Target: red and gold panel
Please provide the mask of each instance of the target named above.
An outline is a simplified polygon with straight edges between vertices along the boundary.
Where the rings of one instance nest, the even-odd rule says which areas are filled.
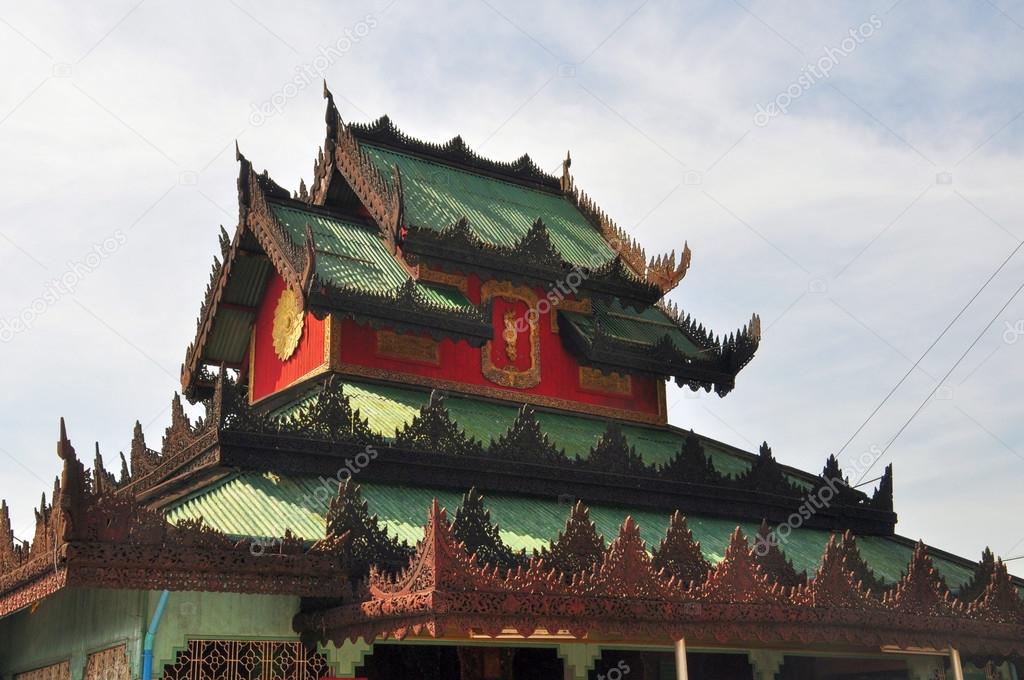
[[[258,401],[304,379],[323,373],[329,368],[330,348],[330,330],[329,317],[322,321],[297,307],[294,294],[288,289],[280,276],[275,275],[269,283],[255,321],[249,353],[250,379],[250,401]]]
[[[547,291],[495,281],[482,282],[473,274],[463,277],[468,298],[473,304],[492,303],[493,339],[481,348],[473,348],[466,342],[401,333],[393,329],[377,329],[354,320],[328,317],[320,321],[309,313],[296,312],[283,280],[276,275],[269,283],[255,320],[248,360],[250,400],[254,403],[300,382],[333,370],[349,375],[445,389],[501,399],[525,400],[535,405],[654,424],[665,423],[664,384],[661,380],[641,375],[604,377],[581,373],[581,365],[564,346],[556,331],[553,309]],[[586,313],[590,309],[585,301],[566,300],[560,307]]]
[[[393,381],[426,387],[435,387],[493,398],[524,400],[536,405],[640,422],[661,424],[665,422],[664,381],[640,375],[629,376],[629,391],[623,388],[611,391],[588,389],[580,384],[579,363],[553,331],[553,315],[549,306],[541,302],[536,323],[537,335],[532,337],[530,329],[516,334],[514,360],[509,358],[504,336],[506,312],[523,313],[529,308],[523,298],[541,301],[547,291],[503,284],[500,289],[530,294],[517,297],[496,294],[494,285],[489,291],[495,303],[493,312],[494,336],[487,349],[471,347],[467,342],[442,339],[437,344],[438,362],[410,361],[408,357],[389,356],[379,350],[381,332],[349,319],[339,320],[335,334],[343,338],[336,351],[336,370],[348,375]],[[487,377],[483,371],[486,359],[498,370],[528,371],[531,365],[537,365],[539,381],[529,387],[505,386]],[[466,288],[471,303],[480,304],[487,284],[474,275],[468,275]],[[559,307],[587,313],[590,307],[584,302],[570,300]],[[395,333],[395,340],[414,337]],[[532,357],[534,350],[538,353],[535,364]]]
[[[531,289],[502,282],[489,281],[481,286],[480,297],[481,304],[492,303],[493,340],[486,343],[481,353],[481,372],[489,381],[506,388],[527,388],[536,386],[541,381],[540,344],[538,329],[540,321],[537,308],[539,299]]]

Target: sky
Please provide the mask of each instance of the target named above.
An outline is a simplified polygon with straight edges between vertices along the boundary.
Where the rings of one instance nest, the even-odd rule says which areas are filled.
[[[0,494],[11,506],[15,535],[31,539],[34,508],[60,469],[54,449],[61,415],[80,456],[89,463],[97,440],[109,469],[129,447],[134,420],[142,421],[150,446],[158,448],[222,226],[232,231],[237,222],[235,142],[252,162],[288,189],[309,178],[324,132],[321,81],[326,78],[345,120],[369,121],[386,112],[406,133],[441,142],[458,133],[484,156],[507,160],[526,153],[554,173],[569,149],[576,182],[653,254],[690,244],[693,267],[670,298],[719,334],[736,330],[756,311],[762,319],[762,346],[727,397],[669,387],[670,422],[753,451],[765,439],[781,462],[817,472],[834,452],[854,481],[870,481],[892,462],[899,533],[976,560],[986,545],[1005,558],[1024,556],[1024,422],[1020,415],[1024,360],[1024,198],[1024,1],[996,0],[957,3],[914,0],[815,3],[729,2],[445,2],[400,0],[292,5],[248,0],[99,2],[85,13],[67,3],[0,1],[0,22],[0,329]],[[1024,559],[1008,563],[1024,577]]]

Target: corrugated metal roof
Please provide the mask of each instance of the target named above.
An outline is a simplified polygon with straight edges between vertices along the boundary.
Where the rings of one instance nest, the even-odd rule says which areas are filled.
[[[513,246],[523,237],[538,218],[544,221],[554,246],[565,260],[574,264],[587,265],[609,261],[615,255],[610,247],[574,205],[562,196],[462,170],[416,157],[364,144],[363,148],[373,163],[389,178],[391,167],[397,164],[401,173],[405,218],[412,225],[440,230],[465,217],[476,234],[486,243],[503,246]]]
[[[358,409],[374,431],[386,437],[394,436],[395,431],[404,428],[429,400],[428,391],[395,386],[346,381],[343,387],[354,409]],[[450,395],[445,403],[453,419],[466,434],[486,444],[501,437],[514,422],[519,409],[513,405]],[[608,427],[603,420],[541,410],[535,415],[542,429],[556,446],[564,449],[569,456],[586,457]],[[626,424],[622,428],[624,435],[648,464],[663,464],[669,462],[682,447],[683,435],[673,430]],[[709,443],[704,448],[717,469],[724,474],[735,475],[741,474],[750,468],[749,458]],[[275,415],[285,417],[300,413],[315,399],[318,387],[311,392],[275,411]]]
[[[324,537],[325,513],[337,486],[333,480],[309,477],[285,477],[267,473],[245,473],[228,479],[168,509],[167,517],[171,522],[202,517],[207,524],[232,536],[281,537],[287,528],[309,542]],[[491,494],[486,497],[487,506],[503,540],[514,549],[531,551],[548,545],[564,527],[571,508],[553,499]],[[371,513],[376,514],[390,533],[414,545],[421,538],[431,501],[435,498],[450,511],[449,518],[461,501],[460,494],[448,491],[377,483],[362,484],[362,492]],[[668,514],[633,510],[593,504],[589,510],[599,532],[611,540],[628,514],[640,525],[641,533],[649,548],[660,542],[668,525]],[[887,537],[865,536],[857,538],[861,554],[878,576],[889,582],[897,581],[910,560],[913,548]],[[814,573],[831,533],[821,530],[795,529],[780,547],[798,570]],[[738,523],[734,520],[688,515],[688,524],[708,559],[715,563],[722,559],[731,533]],[[942,558],[934,558],[936,566],[952,587],[957,587],[972,575],[969,569]],[[757,524],[739,523],[748,538],[756,534]]]
[[[410,277],[383,243],[377,230],[348,221],[290,206],[273,205],[274,215],[285,228],[294,242],[301,243],[305,240],[305,224],[310,225],[316,250],[317,275],[324,281],[340,289],[351,289],[372,293],[395,291]],[[466,309],[472,305],[458,290],[417,283],[417,288],[427,301],[446,307]]]
[[[595,320],[599,319],[604,332],[616,339],[648,346],[654,345],[667,335],[676,347],[687,355],[697,357],[703,353],[662,310],[652,306],[638,312],[632,309],[625,309],[616,301],[608,305],[595,299],[593,303],[593,315],[587,315],[571,312],[559,312],[560,318],[564,317],[585,336],[593,338]]]

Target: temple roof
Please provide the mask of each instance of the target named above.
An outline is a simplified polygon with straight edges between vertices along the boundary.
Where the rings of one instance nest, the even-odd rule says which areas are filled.
[[[252,472],[234,475],[164,510],[170,522],[201,519],[212,527],[233,537],[272,538],[282,536],[286,530],[307,541],[317,541],[324,535],[329,502],[337,488],[319,477],[282,475]],[[556,540],[568,520],[573,501],[494,493],[485,495],[486,505],[503,541],[512,551],[540,552]],[[377,516],[390,535],[413,546],[421,539],[427,511],[434,498],[452,514],[461,503],[463,494],[455,490],[366,482],[359,485],[370,513]],[[857,536],[859,552],[875,575],[886,584],[897,583],[911,558],[915,541],[897,536]],[[671,513],[600,504],[588,504],[591,520],[595,522],[597,531],[610,540],[629,515],[635,520],[647,545],[653,548],[665,536]],[[710,563],[716,564],[723,559],[733,531],[739,526],[748,537],[758,535],[759,521],[738,522],[734,520],[686,513],[686,522]],[[802,528],[789,533],[780,548],[797,572],[815,573],[832,532]],[[935,566],[953,590],[968,582],[977,563],[930,549]]]
[[[480,313],[457,293],[419,282],[418,265],[549,288],[565,281],[571,271],[580,280],[576,296],[650,317],[647,310],[682,280],[690,264],[690,250],[684,243],[679,254],[648,258],[642,247],[575,186],[567,157],[561,178],[543,172],[526,155],[510,164],[481,158],[457,137],[444,144],[423,143],[400,132],[386,116],[370,124],[345,124],[327,91],[327,132],[308,191],[305,182],[291,195],[263,172],[258,174],[239,152],[239,224],[233,239],[221,235],[221,259],[216,259],[194,339],[182,369],[182,388],[191,396],[209,389],[203,366],[239,366],[268,272],[274,270],[299,297],[303,307],[319,315],[333,311],[355,314],[359,319],[409,331],[483,344],[490,332]],[[670,321],[697,347],[674,351],[645,368],[684,384],[727,392],[759,342],[755,324],[742,328],[734,337],[716,337],[684,315],[653,315]],[[580,345],[588,363],[607,364],[601,356]],[[638,334],[626,339],[643,345],[643,326],[633,325]]]
[[[346,379],[337,382],[352,405],[366,421],[372,431],[388,439],[394,439],[395,433],[406,429],[430,402],[431,390]],[[512,404],[451,393],[444,398],[444,406],[457,427],[468,436],[486,445],[499,439],[513,426],[521,409]],[[557,448],[563,449],[568,457],[587,458],[607,430],[607,420],[597,417],[540,409],[534,415],[542,431]],[[620,428],[625,440],[648,465],[667,465],[678,453],[690,433],[678,428],[623,424]],[[736,477],[748,472],[757,459],[757,455],[697,434],[704,452],[716,470],[725,475]],[[274,409],[272,415],[278,418],[292,418],[314,407],[322,389],[322,384],[316,384],[295,399]],[[791,469],[787,476],[788,481],[805,489],[811,488],[816,476]]]
[[[597,267],[613,259],[616,253],[573,203],[563,195],[454,167],[434,159],[428,159],[366,144],[364,151],[381,173],[389,173],[392,166],[397,166],[401,176],[404,205],[404,217],[410,226],[441,230],[465,217],[474,235],[488,245],[513,247],[526,235],[537,219],[542,220],[556,252],[566,261],[574,265]]]

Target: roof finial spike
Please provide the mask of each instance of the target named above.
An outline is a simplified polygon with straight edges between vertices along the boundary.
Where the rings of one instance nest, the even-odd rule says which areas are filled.
[[[59,440],[57,446],[57,454],[60,459],[65,460],[74,459],[75,453],[70,441],[68,440],[64,418],[60,416],[59,427]]]
[[[569,169],[571,165],[571,156],[569,151],[567,150],[566,158],[562,163],[562,175],[560,179],[560,188],[563,193],[571,193],[573,190],[573,181]]]

